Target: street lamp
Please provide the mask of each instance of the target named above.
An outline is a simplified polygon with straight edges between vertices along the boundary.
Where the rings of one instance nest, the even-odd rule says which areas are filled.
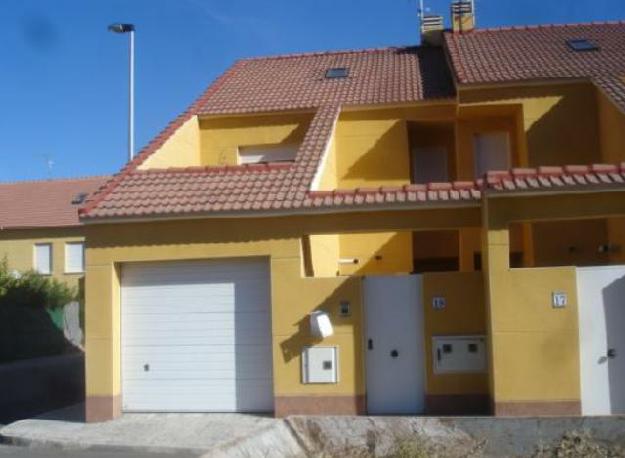
[[[109,25],[108,30],[112,32],[121,34],[128,33],[129,35],[129,111],[128,154],[130,162],[134,156],[134,37],[135,27],[133,24],[117,23]]]

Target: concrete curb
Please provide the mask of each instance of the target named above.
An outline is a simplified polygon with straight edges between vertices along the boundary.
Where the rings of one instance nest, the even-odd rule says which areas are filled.
[[[133,446],[109,444],[89,444],[79,443],[61,440],[52,440],[34,439],[19,437],[5,436],[0,428],[0,444],[28,448],[51,448],[59,450],[76,451],[106,452],[123,453],[145,453],[163,455],[167,456],[172,455],[187,457],[199,457],[206,453],[206,449],[167,447]]]

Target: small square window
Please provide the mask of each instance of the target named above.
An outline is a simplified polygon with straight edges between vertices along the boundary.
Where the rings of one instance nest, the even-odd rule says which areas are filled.
[[[587,39],[571,39],[566,41],[570,48],[575,51],[594,51],[600,48],[594,43]]]
[[[336,68],[331,68],[326,71],[325,76],[326,79],[347,78],[349,74],[349,69],[345,67],[338,67]]]
[[[443,349],[443,353],[450,354],[448,353],[452,353],[453,349],[453,348],[452,344],[443,344],[442,349]]]
[[[468,346],[468,352],[471,353],[477,353],[478,351],[478,345],[475,343],[469,343]]]

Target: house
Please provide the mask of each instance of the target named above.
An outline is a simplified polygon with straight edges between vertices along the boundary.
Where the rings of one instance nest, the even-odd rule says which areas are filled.
[[[20,271],[35,270],[44,275],[49,275],[71,286],[77,286],[84,275],[84,234],[78,216],[78,208],[83,204],[86,197],[107,181],[110,177],[101,177],[0,183],[0,259],[6,258],[10,268]]]
[[[454,8],[451,31],[429,30],[423,46],[286,55],[238,60],[79,210],[86,235],[86,361],[88,422],[112,419],[127,411],[273,412],[277,417],[292,414],[419,414],[569,415],[624,412],[625,391],[617,380],[625,374],[621,357],[623,313],[625,192],[625,22],[474,30],[471,12]]]

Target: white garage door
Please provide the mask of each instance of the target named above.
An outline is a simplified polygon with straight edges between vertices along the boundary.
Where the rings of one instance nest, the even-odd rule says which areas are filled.
[[[269,266],[265,259],[243,260],[238,259],[191,262],[127,264],[122,267],[121,323],[122,335],[122,401],[124,411],[227,412],[260,412],[273,410],[273,397]]]

